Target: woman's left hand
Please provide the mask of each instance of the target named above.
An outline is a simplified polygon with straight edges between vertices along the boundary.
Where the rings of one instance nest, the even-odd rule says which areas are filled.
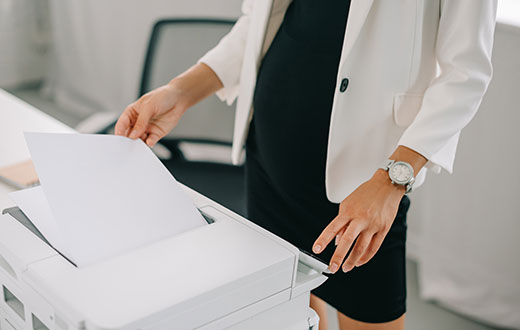
[[[405,187],[392,184],[386,171],[378,169],[371,179],[361,185],[340,203],[339,213],[323,231],[314,244],[313,249],[314,253],[321,253],[329,243],[337,237],[337,246],[330,262],[329,268],[332,273],[336,272],[343,263],[342,271],[347,272],[368,262],[376,253],[380,247],[394,220],[401,200],[405,192]],[[354,243],[352,250],[346,261],[343,262],[348,252]]]

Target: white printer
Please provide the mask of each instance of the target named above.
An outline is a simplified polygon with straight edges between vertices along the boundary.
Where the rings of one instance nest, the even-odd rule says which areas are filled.
[[[190,189],[186,189],[198,208],[210,224],[155,243],[114,258],[81,268],[76,267],[46,243],[36,230],[20,219],[21,212],[14,209],[0,216],[0,330],[32,330],[41,329],[64,330],[102,330],[243,329],[251,330],[260,329],[300,330],[318,329],[318,317],[309,306],[309,291],[325,282],[327,265],[300,251],[289,243]]]

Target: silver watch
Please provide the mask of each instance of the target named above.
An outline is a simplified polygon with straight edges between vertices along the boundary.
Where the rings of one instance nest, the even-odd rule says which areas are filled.
[[[409,193],[412,189],[413,184],[415,180],[413,167],[409,163],[402,161],[389,160],[384,161],[386,162],[380,168],[388,172],[391,181],[394,184],[405,186],[406,190],[406,193]]]

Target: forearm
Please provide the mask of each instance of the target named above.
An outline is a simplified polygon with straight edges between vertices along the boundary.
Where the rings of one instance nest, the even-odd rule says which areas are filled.
[[[186,109],[196,104],[217,91],[224,86],[214,71],[210,67],[203,63],[198,63],[170,81],[169,84],[181,92],[182,97],[179,101],[180,105],[185,109]]]

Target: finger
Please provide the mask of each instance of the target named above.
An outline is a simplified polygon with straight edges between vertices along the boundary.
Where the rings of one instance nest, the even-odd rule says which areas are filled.
[[[372,238],[372,239],[369,245],[365,251],[365,252],[358,261],[356,265],[357,267],[361,266],[365,264],[372,259],[379,249],[382,244],[383,240],[384,240],[385,234],[381,233],[376,233]]]
[[[128,138],[135,139],[141,136],[146,130],[149,124],[149,122],[152,116],[152,111],[148,110],[145,110],[138,112],[138,114],[136,122],[133,127]]]
[[[140,137],[140,138],[143,142],[147,142],[146,141],[149,135],[146,131],[145,133],[143,133]]]
[[[361,256],[363,256],[371,241],[373,235],[372,233],[362,232],[358,237],[356,242],[353,248],[344,264],[342,268],[345,273],[353,269],[357,263]]]
[[[342,235],[343,235],[345,231],[345,227],[344,227],[336,234],[335,241],[335,246],[337,246],[338,245]]]
[[[145,142],[150,147],[154,147],[156,143],[160,140],[160,136],[158,134],[154,133],[150,133],[148,136],[148,137]]]
[[[334,273],[338,270],[353,243],[356,239],[362,230],[362,226],[357,222],[352,221],[354,222],[350,222],[345,232],[342,236],[338,245],[331,259],[329,267],[330,271]]]
[[[133,104],[127,107],[123,112],[116,123],[114,132],[116,135],[127,136],[132,126],[132,111],[134,111],[133,106]]]
[[[312,251],[317,254],[322,252],[329,243],[334,239],[337,234],[342,228],[348,224],[349,218],[337,216],[336,218],[332,220],[322,232],[318,238],[313,245]]]

